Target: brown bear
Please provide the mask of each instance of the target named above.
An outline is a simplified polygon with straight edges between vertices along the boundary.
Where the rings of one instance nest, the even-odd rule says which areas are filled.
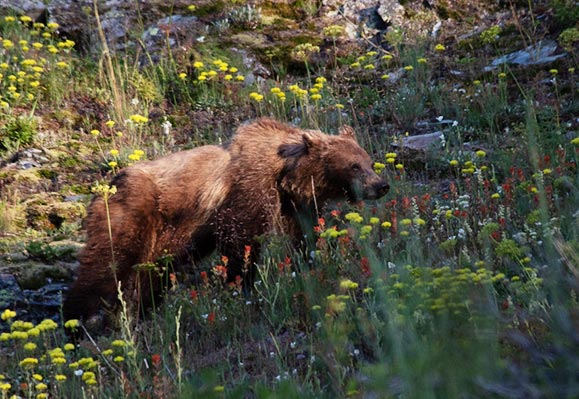
[[[358,145],[353,128],[343,127],[337,137],[313,130],[304,130],[269,119],[261,119],[240,127],[226,147],[205,146],[126,168],[111,182],[119,191],[109,199],[114,253],[112,257],[105,206],[101,198],[95,198],[90,206],[86,222],[88,242],[81,254],[78,278],[65,297],[64,318],[88,318],[99,313],[104,304],[115,305],[117,296],[116,281],[120,281],[125,295],[131,303],[146,306],[162,292],[162,283],[148,283],[153,280],[147,271],[136,271],[133,265],[156,262],[166,253],[181,261],[203,257],[217,249],[229,258],[229,280],[242,273],[242,267],[247,264],[245,246],[251,246],[251,265],[259,254],[259,238],[268,233],[287,234],[297,242],[303,241],[303,220],[314,220],[323,204],[329,200],[345,198],[349,200],[376,199],[388,192],[388,183],[374,172],[372,158]]]

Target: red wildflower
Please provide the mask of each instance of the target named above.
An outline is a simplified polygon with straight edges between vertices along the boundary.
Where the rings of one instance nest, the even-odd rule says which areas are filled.
[[[215,275],[220,277],[225,281],[227,278],[227,269],[225,266],[221,265],[215,265],[212,270]]]
[[[198,298],[198,291],[196,290],[191,290],[190,293],[190,298],[194,301],[196,301]]]
[[[361,260],[360,265],[361,263],[361,268],[362,272],[365,277],[369,277],[373,274],[372,273],[370,266],[369,261],[367,257],[362,257]]]
[[[158,369],[161,363],[161,355],[157,354],[153,354],[151,358],[153,366]]]
[[[251,246],[247,245],[245,245],[244,250],[244,258],[243,256],[244,263],[246,266],[248,265],[251,253]]]
[[[215,312],[210,312],[208,315],[207,319],[208,323],[213,323],[215,320]]]
[[[291,258],[288,256],[287,255],[284,261],[285,262],[279,262],[278,265],[278,269],[280,273],[283,273],[285,271],[289,271],[291,268]]]

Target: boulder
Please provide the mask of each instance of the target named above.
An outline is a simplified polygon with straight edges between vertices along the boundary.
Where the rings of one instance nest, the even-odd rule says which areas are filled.
[[[31,17],[35,21],[39,19],[46,12],[47,8],[44,2],[40,0],[0,0],[0,15],[8,15],[12,14],[19,15],[25,15]]]
[[[567,55],[565,53],[555,54],[558,48],[557,43],[553,40],[542,40],[535,44],[529,46],[523,50],[517,51],[495,59],[489,66],[485,67],[486,72],[496,69],[499,65],[506,64],[512,64],[526,66],[551,63]]]

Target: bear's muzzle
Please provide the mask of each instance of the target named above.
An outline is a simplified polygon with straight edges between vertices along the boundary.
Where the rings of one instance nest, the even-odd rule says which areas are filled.
[[[377,199],[382,197],[388,193],[390,187],[387,181],[380,179],[379,181],[372,184],[367,187],[364,193],[364,199]]]

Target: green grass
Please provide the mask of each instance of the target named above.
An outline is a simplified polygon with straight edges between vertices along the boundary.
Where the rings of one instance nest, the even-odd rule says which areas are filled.
[[[502,32],[489,30],[470,40],[482,43],[474,55],[454,46],[441,47],[425,39],[417,45],[400,37],[393,52],[363,51],[340,58],[334,41],[329,48],[337,57],[332,67],[315,65],[305,53],[301,59],[309,77],[288,75],[247,85],[247,72],[227,51],[204,49],[202,57],[179,53],[169,55],[157,65],[138,68],[131,55],[89,61],[76,54],[71,43],[59,45],[53,29],[4,19],[0,24],[4,52],[0,53],[0,131],[11,131],[8,145],[0,146],[3,157],[37,141],[43,131],[43,143],[57,149],[74,136],[77,140],[74,166],[66,156],[60,164],[84,178],[66,183],[89,190],[87,182],[113,176],[120,168],[184,148],[225,141],[239,120],[266,115],[335,133],[344,122],[355,126],[360,140],[378,162],[376,169],[391,181],[391,191],[384,199],[359,205],[330,204],[312,231],[311,254],[298,253],[280,236],[263,237],[263,255],[258,264],[256,287],[247,294],[239,285],[224,286],[222,274],[228,260],[217,254],[186,273],[172,274],[164,303],[138,324],[128,310],[122,313],[117,332],[75,343],[67,333],[76,323],[26,322],[26,315],[3,310],[0,340],[0,391],[2,398],[137,398],[245,397],[274,398],[398,397],[423,398],[507,397],[513,392],[561,398],[576,397],[579,391],[577,376],[578,194],[577,163],[579,140],[563,130],[573,130],[576,92],[573,64],[543,69],[480,72],[486,46],[494,44]],[[440,115],[457,123],[430,126],[443,132],[446,141],[419,156],[391,144],[421,131],[416,122],[435,121]],[[2,195],[0,232],[15,235],[25,228],[12,210],[25,206],[24,195]],[[37,232],[27,247],[45,255],[52,232]],[[78,109],[53,109],[63,99],[77,99],[94,112],[76,115]],[[464,58],[472,59],[466,76],[447,75]],[[18,120],[35,122],[34,131],[12,128]],[[61,124],[62,131],[46,129],[48,122]],[[162,265],[170,269],[172,259],[169,255]],[[22,49],[37,40],[43,45]]]

